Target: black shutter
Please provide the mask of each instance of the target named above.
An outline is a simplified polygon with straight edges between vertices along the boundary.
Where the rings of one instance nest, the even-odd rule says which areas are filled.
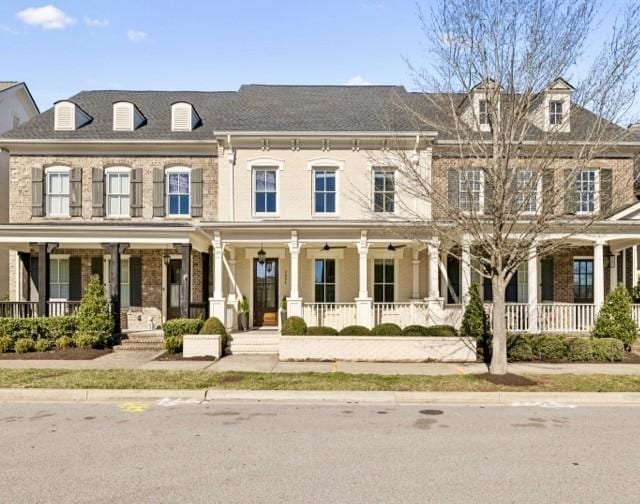
[[[101,283],[105,282],[104,281],[104,273],[103,269],[104,267],[103,256],[92,256],[91,259],[91,275],[98,275]]]
[[[485,277],[483,279],[483,298],[485,302],[492,302],[493,300],[492,286],[492,282],[491,278]]]
[[[518,285],[517,270],[512,276],[506,287],[505,294],[505,302],[517,303],[518,299]]]
[[[82,167],[71,168],[70,177],[70,217],[82,217]]]
[[[203,177],[202,168],[196,168],[191,170],[191,217],[202,217],[203,213]]]
[[[546,257],[540,260],[542,285],[541,292],[541,301],[543,302],[547,301],[552,302],[554,301],[554,264],[553,257]]]
[[[69,301],[79,301],[82,297],[82,286],[81,263],[81,257],[75,256],[69,257]]]
[[[153,217],[163,217],[165,214],[165,176],[163,168],[154,168],[153,175]]]
[[[606,214],[610,212],[612,207],[613,177],[612,169],[600,169],[600,213]]]
[[[543,174],[542,189],[543,187],[542,202],[542,206],[543,212],[548,213],[555,213],[554,204],[555,204],[554,179],[554,169],[544,169]]]
[[[92,215],[95,217],[102,217],[105,215],[104,180],[104,170],[99,167],[92,167]]]
[[[460,262],[457,257],[451,256],[447,256],[447,274],[449,285],[447,289],[447,302],[451,304],[460,303]]]
[[[565,214],[575,214],[576,212],[577,195],[576,186],[576,175],[573,169],[564,169],[565,177]]]
[[[39,295],[39,279],[38,256],[30,256],[30,292],[29,301],[38,301]]]
[[[142,168],[134,168],[131,172],[132,176],[131,181],[131,194],[130,217],[142,217],[143,199],[143,172]]]
[[[141,257],[136,256],[132,256],[129,260],[130,276],[129,280],[130,284],[130,305],[133,307],[142,307],[142,272]]]
[[[34,166],[32,169],[32,217],[41,217],[45,215],[45,202],[44,171],[41,166]]]
[[[455,169],[449,169],[448,174],[448,202],[451,209],[459,209],[459,172]]]

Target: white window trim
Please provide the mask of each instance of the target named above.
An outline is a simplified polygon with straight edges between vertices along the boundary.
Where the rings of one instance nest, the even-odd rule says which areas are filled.
[[[67,166],[51,166],[46,168],[45,169],[45,194],[46,202],[45,200],[46,215],[47,217],[66,218],[70,218],[70,207],[69,209],[69,213],[57,214],[52,213],[50,209],[50,187],[49,176],[53,174],[66,174],[69,178],[69,192],[66,194],[69,198],[69,205],[71,202],[71,183],[70,176],[71,168]],[[63,195],[61,193],[57,195]]]
[[[396,179],[396,174],[398,170],[396,166],[371,166],[371,199],[372,211],[374,214],[389,215],[397,215],[397,202]],[[391,212],[385,211],[387,210],[377,211],[375,209],[375,176],[376,172],[389,172],[393,173],[394,177],[394,188],[393,192],[394,198],[394,210]],[[389,192],[388,190],[383,192]]]
[[[113,104],[113,131],[134,131],[135,112],[133,103],[129,102],[117,102]],[[126,128],[121,128],[117,127],[116,120],[116,109],[119,108],[125,108],[125,107],[129,109],[129,123]]]
[[[576,207],[576,215],[584,216],[588,216],[597,214],[600,210],[600,168],[586,168],[584,169],[580,169],[578,173],[574,175],[573,185],[574,195]],[[583,211],[577,209],[578,203],[577,196],[576,179],[578,175],[584,172],[595,172],[594,181],[594,211]]]
[[[471,168],[459,171],[458,190],[458,205],[462,213],[466,215],[470,215],[474,213],[473,210],[461,210],[460,197],[462,193],[460,189],[461,181],[462,174],[468,172],[476,171],[480,173],[480,184],[479,203],[479,207],[477,211],[474,211],[476,215],[484,215],[485,199],[485,172],[480,168]]]
[[[370,264],[369,276],[370,280],[369,290],[372,301],[376,304],[390,304],[403,302],[398,299],[399,291],[398,277],[399,257],[394,253],[390,253],[394,255],[386,256],[382,255],[379,257],[371,257]],[[377,260],[393,261],[394,272],[393,276],[394,296],[394,302],[389,301],[375,302],[375,261]],[[385,285],[389,284],[391,282],[385,282]]]
[[[70,257],[70,254],[51,254],[49,257],[49,263],[48,267],[50,270],[50,264],[51,260],[65,260],[69,261]],[[68,301],[68,298],[56,298],[50,297],[47,301]],[[46,287],[50,290],[51,281],[48,279],[49,285]],[[70,277],[67,285],[70,290]]]
[[[55,103],[54,108],[54,129],[57,131],[72,131],[76,129],[76,106],[74,103],[66,101]],[[59,117],[59,113],[63,110],[70,111],[71,117],[70,123],[68,127],[64,127],[60,124]]]
[[[117,167],[109,167],[104,170],[105,178],[105,200],[106,217],[110,219],[131,219],[131,211],[127,214],[122,214],[114,215],[110,213],[109,196],[109,176],[113,174],[125,174],[129,175],[129,204],[131,210],[131,175],[132,171],[130,167]]]
[[[336,304],[340,303],[339,296],[339,289],[338,285],[339,279],[338,271],[340,262],[343,257],[327,256],[319,255],[311,258],[311,292],[313,293],[313,297],[314,303],[331,304]],[[315,291],[316,282],[315,281],[315,260],[333,260],[335,264],[334,272],[335,274],[335,300],[333,303],[329,302],[321,302],[316,300]]]
[[[253,164],[251,168],[251,199],[252,217],[280,217],[280,173],[281,169],[276,165]],[[256,191],[256,171],[274,171],[276,178],[276,208],[275,212],[258,212],[256,209],[255,197]]]
[[[191,167],[175,166],[165,170],[165,191],[166,195],[165,200],[166,216],[176,219],[191,219],[191,200],[192,196],[191,191]],[[170,211],[169,174],[187,174],[189,178],[188,186],[189,204],[189,210],[188,214],[172,214]]]
[[[339,173],[340,169],[337,165],[326,165],[314,164],[311,170],[312,182],[311,180],[312,190],[312,216],[317,218],[336,217],[340,214],[339,196],[340,192],[340,177]],[[316,212],[316,196],[315,177],[316,171],[327,171],[325,172],[333,171],[335,175],[335,212]]]

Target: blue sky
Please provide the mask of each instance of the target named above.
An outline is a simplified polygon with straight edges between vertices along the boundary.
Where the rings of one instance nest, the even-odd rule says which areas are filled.
[[[0,42],[4,55],[0,69],[0,80],[26,81],[41,109],[45,110],[56,100],[68,97],[83,89],[109,89],[236,90],[242,83],[299,84],[342,84],[346,83],[401,84],[413,89],[413,78],[403,57],[419,65],[424,61],[424,38],[417,19],[415,0],[280,0],[274,1],[242,0],[226,1],[112,0],[108,1],[52,0],[39,3],[32,0],[3,0],[0,4]],[[602,25],[594,31],[594,42],[612,24],[610,3],[606,3]]]

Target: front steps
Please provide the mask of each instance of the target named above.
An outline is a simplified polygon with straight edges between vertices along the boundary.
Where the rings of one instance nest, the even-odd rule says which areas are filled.
[[[129,333],[123,336],[121,340],[121,344],[113,347],[114,351],[156,351],[160,352],[165,349],[164,342],[164,334],[162,330],[150,330],[146,331],[138,331]]]
[[[260,329],[258,330],[251,330],[247,332],[238,332],[232,333],[229,337],[229,342],[226,351],[231,354],[277,354],[279,350],[279,342],[280,334],[278,330],[272,330]]]

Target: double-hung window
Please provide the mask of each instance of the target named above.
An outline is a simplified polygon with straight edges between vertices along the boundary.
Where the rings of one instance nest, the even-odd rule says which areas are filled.
[[[120,265],[120,302],[122,308],[130,308],[130,262],[129,258],[122,258]]]
[[[319,214],[332,214],[336,213],[336,169],[315,168],[314,171],[314,213]]]
[[[69,169],[63,168],[58,169],[54,168],[46,170],[46,187],[47,215],[54,216],[69,216],[70,192]]]
[[[484,99],[480,99],[478,103],[478,121],[481,126],[489,125],[490,121],[488,101]]]
[[[254,171],[254,212],[258,214],[275,214],[277,211],[277,170],[273,168],[256,168]]]
[[[395,295],[394,282],[395,277],[394,270],[394,259],[374,259],[374,302],[381,303],[390,303],[394,302]]]
[[[394,177],[395,175],[393,170],[386,170],[376,169],[374,172],[374,183],[373,194],[374,212],[382,212],[393,213],[395,210],[395,184]]]
[[[52,300],[67,300],[69,296],[69,258],[61,258],[51,257],[49,265],[50,266],[49,279],[49,295]]]
[[[549,104],[549,125],[558,125],[562,124],[563,116],[562,105],[562,101],[551,101]]]
[[[472,212],[479,212],[482,208],[483,200],[484,196],[483,191],[483,174],[481,170],[468,170],[460,172],[459,183],[459,206],[462,211]]]
[[[173,170],[167,172],[166,180],[167,182],[167,212],[169,216],[190,216],[190,174],[188,170]]]
[[[516,173],[516,189],[515,200],[516,206],[515,210],[518,212],[527,213],[535,213],[537,210],[537,203],[538,197],[537,184],[533,172],[529,170],[518,170]]]
[[[315,262],[314,282],[315,296],[315,302],[322,303],[334,303],[336,299],[335,293],[336,289],[335,259],[316,259]]]
[[[107,169],[106,173],[107,183],[107,215],[110,217],[128,217],[130,214],[130,171],[127,169]]]
[[[581,170],[576,177],[576,212],[579,214],[589,214],[597,211],[598,170]]]

